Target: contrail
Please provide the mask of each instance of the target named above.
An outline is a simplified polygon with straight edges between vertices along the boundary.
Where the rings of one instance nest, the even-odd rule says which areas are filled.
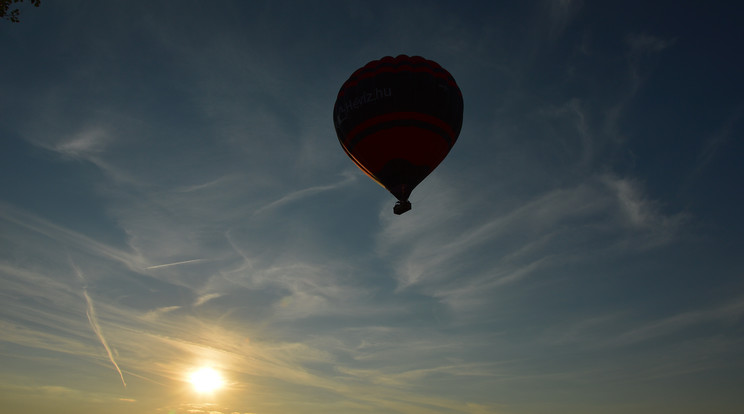
[[[70,260],[71,264],[77,275],[83,283],[83,294],[87,305],[86,314],[89,322],[94,332],[100,341],[107,353],[109,359],[119,374],[124,387],[126,388],[126,384],[122,372],[114,358],[113,354],[106,340],[98,323],[93,302],[88,294],[84,276],[78,267]]]
[[[126,387],[126,383],[124,379],[121,371],[113,356],[112,352],[108,345],[106,340],[104,337],[96,319],[95,310],[93,306],[93,303],[87,292],[87,290],[84,286],[83,293],[87,303],[87,309],[86,313],[89,321],[93,330],[101,342],[106,351],[111,362],[119,374],[124,387]]]
[[[207,260],[205,259],[191,259],[193,260],[189,260],[171,263],[158,265],[150,266],[145,268],[145,270],[147,270],[161,268],[180,265],[192,263],[196,263],[201,262]]]

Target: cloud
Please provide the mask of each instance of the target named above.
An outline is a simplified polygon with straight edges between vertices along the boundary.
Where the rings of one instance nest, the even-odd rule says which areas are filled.
[[[444,300],[452,306],[475,309],[489,303],[494,290],[535,277],[554,271],[570,263],[581,263],[598,254],[618,256],[631,254],[671,242],[685,223],[685,214],[664,215],[645,195],[637,182],[609,175],[599,175],[572,186],[549,190],[519,204],[510,202],[494,203],[484,210],[478,196],[465,197],[446,181],[438,180],[419,195],[422,206],[403,223],[385,212],[380,215],[384,227],[378,237],[378,253],[393,262],[399,290],[413,289]],[[489,194],[481,196],[499,199]]]
[[[631,105],[646,81],[652,75],[657,56],[663,56],[663,52],[675,45],[677,39],[671,38],[664,38],[645,33],[632,32],[625,35],[625,50],[624,54],[625,66],[619,66],[618,71],[611,74],[621,82],[613,82],[608,84],[602,81],[603,85],[595,88],[599,95],[591,98],[591,102],[599,102],[601,106],[593,112],[597,118],[603,120],[593,129],[597,133],[602,133],[598,137],[615,146],[624,144],[627,139],[624,134],[623,116],[630,104]],[[607,85],[619,85],[620,88],[606,88]],[[614,98],[607,98],[614,95]]]
[[[218,362],[243,378],[241,386],[249,386],[256,379],[277,378],[292,387],[308,387],[337,395],[364,395],[370,384],[379,389],[380,396],[356,397],[349,403],[362,406],[421,405],[427,399],[392,390],[384,372],[357,372],[357,383],[350,385],[314,368],[320,365],[331,369],[350,348],[339,346],[328,349],[326,340],[334,337],[333,331],[317,330],[315,323],[336,320],[332,325],[340,329],[353,324],[360,334],[368,329],[363,326],[382,317],[392,320],[408,311],[402,302],[380,305],[374,301],[374,289],[364,283],[364,277],[349,278],[349,264],[328,262],[322,266],[310,263],[276,262],[273,267],[253,269],[254,274],[246,286],[264,295],[271,295],[274,289],[281,288],[283,293],[256,326],[242,318],[230,315],[233,309],[220,310],[223,303],[245,303],[235,285],[220,285],[218,277],[207,285],[218,290],[200,294],[195,291],[183,292],[190,300],[176,300],[176,304],[163,306],[162,299],[145,300],[152,289],[160,288],[145,275],[174,269],[188,270],[199,263],[153,269],[132,265],[128,255],[66,229],[27,214],[20,217],[5,212],[18,225],[13,234],[16,241],[31,238],[42,259],[39,263],[65,262],[68,255],[53,246],[66,245],[75,257],[75,267],[97,269],[94,279],[91,274],[86,279],[87,286],[81,295],[75,269],[66,277],[48,275],[46,265],[41,272],[32,272],[17,265],[7,264],[3,274],[4,286],[12,287],[11,281],[29,277],[34,286],[19,285],[24,298],[50,297],[57,301],[46,307],[23,307],[20,303],[6,304],[4,315],[16,317],[16,323],[3,322],[4,340],[24,346],[30,355],[33,349],[45,349],[97,361],[99,355],[89,338],[78,335],[92,327],[99,344],[116,344],[117,352],[109,346],[109,359],[126,368],[121,371],[131,386],[141,380],[162,387],[180,379],[185,369],[196,361],[206,358]],[[291,334],[281,339],[271,339],[277,333],[258,326],[297,326],[297,335]],[[368,347],[357,356],[369,362],[381,358],[392,367],[396,362]],[[398,338],[383,346],[390,347],[411,339],[405,329],[400,329]],[[191,315],[197,306],[204,312],[217,311],[217,318]],[[425,372],[405,374],[398,370],[399,383],[407,377],[422,377]],[[404,403],[392,404],[386,401],[391,392]],[[418,353],[424,352],[426,339],[418,339]],[[119,284],[136,279],[136,284],[125,290]],[[430,349],[454,348],[454,344],[443,345],[440,337],[440,344]],[[431,404],[453,406],[451,401],[442,399]],[[314,339],[305,337],[307,328],[315,332]],[[98,364],[86,365],[86,370],[95,370]],[[92,291],[94,287],[100,296],[96,301]],[[105,335],[99,327],[105,321]],[[277,389],[269,392],[278,394],[284,392]],[[215,260],[210,266],[224,263]],[[87,328],[83,323],[88,312]],[[413,370],[423,370],[415,364]],[[184,302],[192,307],[177,305]],[[74,309],[67,313],[60,309]]]
[[[3,390],[10,393],[14,397],[21,395],[29,395],[36,399],[47,399],[59,403],[60,397],[66,400],[83,401],[90,403],[103,403],[110,404],[118,401],[130,403],[131,402],[136,402],[136,400],[129,398],[123,398],[114,394],[97,392],[92,391],[79,388],[74,388],[68,385],[32,385],[22,384],[2,383]],[[8,393],[3,396],[8,398]]]
[[[644,33],[632,33],[626,36],[626,42],[630,50],[631,55],[637,55],[653,53],[657,53],[666,49],[674,44],[676,40],[674,39],[665,39]]]
[[[615,346],[625,346],[640,342],[648,341],[677,332],[681,330],[690,329],[700,325],[713,323],[729,325],[735,324],[744,314],[744,298],[737,299],[709,309],[691,311],[687,311],[671,316],[656,320],[652,320],[630,329],[611,340],[611,344]]]
[[[695,167],[691,175],[697,175],[710,164],[724,147],[731,142],[735,129],[741,120],[744,113],[744,107],[740,106],[735,108],[720,127],[703,142],[703,146],[698,154]]]
[[[579,0],[547,0],[545,2],[549,10],[549,14],[550,28],[549,33],[552,38],[560,35],[575,17],[578,12],[581,9],[583,1]]]
[[[344,175],[344,179],[338,182],[332,184],[320,186],[316,186],[294,191],[281,197],[281,198],[255,210],[253,214],[258,215],[270,210],[276,209],[286,204],[293,203],[308,197],[321,193],[338,189],[351,184],[356,181],[356,175],[353,174],[347,171]]]
[[[141,269],[141,258],[124,250],[113,247],[108,244],[99,241],[53,223],[45,219],[22,210],[12,205],[6,203],[0,202],[0,218],[16,225],[26,230],[30,230],[34,234],[46,236],[53,241],[66,246],[70,249],[80,249],[103,256],[125,265],[129,268],[135,270]]]
[[[175,311],[182,308],[182,306],[167,306],[165,307],[157,308],[146,313],[143,317],[146,319],[152,319],[157,318],[162,314],[170,312]]]
[[[649,309],[643,310],[625,306],[619,309],[609,309],[594,316],[579,313],[566,315],[547,326],[542,335],[533,338],[541,349],[550,349],[552,355],[569,360],[574,356],[580,355],[580,359],[587,363],[571,362],[562,369],[567,380],[592,378],[596,381],[615,384],[634,383],[663,380],[720,369],[729,365],[742,345],[741,340],[734,335],[729,335],[731,327],[735,326],[744,314],[742,297],[733,297],[720,304],[699,305],[689,309],[676,310],[670,315],[659,314]]]
[[[601,179],[613,192],[619,204],[619,209],[629,225],[643,232],[647,232],[650,237],[649,244],[663,244],[669,241],[689,218],[688,214],[684,212],[671,215],[666,215],[661,212],[658,203],[648,199],[643,195],[639,184],[628,179],[622,179],[610,176],[605,176]]]
[[[599,156],[604,155],[599,151],[607,144],[600,141],[604,136],[599,135],[590,124],[591,113],[584,108],[585,104],[578,98],[573,98],[561,105],[541,110],[541,115],[545,117],[548,124],[556,123],[552,130],[552,147],[556,149],[553,154],[556,159],[566,159],[565,164],[576,170],[586,170],[591,168]],[[559,129],[564,123],[568,123],[568,129]]]
[[[641,314],[648,311],[624,308],[592,316],[566,320],[547,329],[543,339],[550,344],[565,345],[588,350],[595,349],[613,349],[652,344],[663,338],[684,332],[687,341],[693,341],[707,336],[700,329],[710,325],[733,326],[744,314],[744,298],[737,297],[712,306],[701,306],[697,309],[688,309],[671,315]]]
[[[652,56],[661,52],[674,45],[676,39],[665,39],[655,36],[643,33],[631,33],[626,36],[627,54],[627,59],[631,82],[629,92],[630,96],[634,96],[641,86],[650,72],[645,69],[646,60]]]
[[[104,151],[111,138],[107,131],[103,128],[97,127],[91,127],[73,136],[69,139],[54,143],[52,147],[47,147],[63,155],[75,158],[86,159],[90,159]]]
[[[219,298],[220,297],[224,295],[221,293],[213,293],[211,294],[206,294],[201,296],[197,298],[193,305],[194,307],[200,306],[204,304],[213,299]]]

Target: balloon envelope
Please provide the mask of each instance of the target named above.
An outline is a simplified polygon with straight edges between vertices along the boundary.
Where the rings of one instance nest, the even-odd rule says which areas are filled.
[[[412,190],[441,163],[457,140],[462,126],[463,106],[462,94],[451,74],[435,62],[416,56],[400,55],[394,58],[389,56],[370,62],[354,72],[341,88],[334,106],[334,124],[339,141],[347,154],[362,171],[389,191],[402,203],[407,203]]]

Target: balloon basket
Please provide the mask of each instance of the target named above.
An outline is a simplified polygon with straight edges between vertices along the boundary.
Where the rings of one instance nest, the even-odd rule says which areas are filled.
[[[399,215],[400,215],[412,209],[411,203],[407,200],[404,201],[397,201],[394,206],[393,210],[394,214]]]

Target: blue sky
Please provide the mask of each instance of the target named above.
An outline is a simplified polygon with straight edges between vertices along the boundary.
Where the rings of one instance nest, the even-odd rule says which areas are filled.
[[[227,2],[43,2],[40,8],[23,7],[20,23],[0,22],[0,392],[1,413],[407,413],[530,414],[743,412],[744,284],[742,167],[744,99],[741,6],[685,2],[588,2],[566,0],[521,2]],[[353,71],[371,60],[402,53],[436,60],[456,78],[465,99],[463,132],[447,159],[412,193],[413,210],[399,217],[392,214],[393,197],[362,174],[338,145],[331,113],[338,89]],[[209,394],[193,391],[187,376],[204,365],[221,372],[226,386]]]

